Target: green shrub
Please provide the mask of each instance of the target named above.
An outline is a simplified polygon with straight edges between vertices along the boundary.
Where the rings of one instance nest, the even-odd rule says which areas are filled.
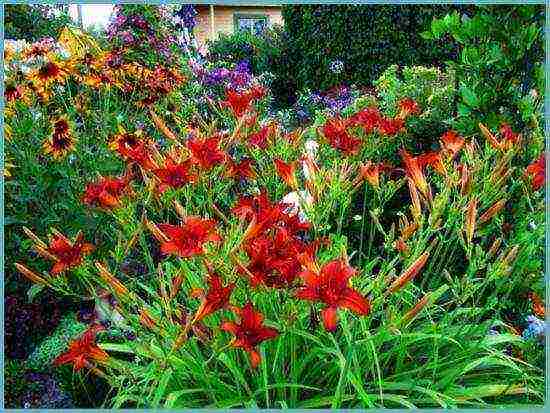
[[[459,83],[458,119],[456,123],[457,128],[468,133],[476,131],[480,121],[485,123],[490,127],[497,127],[504,120],[521,129],[529,122],[540,120],[542,101],[540,95],[543,89],[543,27],[544,11],[542,6],[487,6],[478,8],[474,16],[466,19],[455,12],[433,21],[429,32],[423,33],[424,38],[438,40],[449,34],[459,44],[459,58],[454,62],[450,62],[451,67],[455,69]]]
[[[421,140],[428,144],[435,143],[446,130],[451,122],[455,106],[455,100],[456,92],[454,71],[443,71],[437,68],[431,68],[419,66],[400,67],[392,64],[374,83],[381,107],[392,115],[396,114],[398,101],[406,97],[414,99],[422,109],[422,115],[411,120],[410,131],[415,140]]]
[[[280,41],[280,26],[266,30],[262,35],[255,35],[249,32],[243,31],[238,31],[232,34],[221,34],[217,40],[208,42],[208,48],[209,52],[208,59],[214,62],[224,62],[236,64],[244,60],[248,61],[251,70],[254,75],[260,75],[267,72],[271,72],[276,61],[280,54],[280,48],[277,46]]]
[[[11,4],[5,6],[4,10],[5,14],[4,19],[4,30],[5,38],[10,39],[23,39],[29,41],[34,41],[46,37],[52,37],[57,38],[64,26],[72,24],[72,20],[65,10],[57,6],[18,4]]]

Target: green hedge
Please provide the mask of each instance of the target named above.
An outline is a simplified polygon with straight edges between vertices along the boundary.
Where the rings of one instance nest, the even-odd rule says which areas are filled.
[[[285,23],[286,40],[288,49],[285,53],[287,62],[280,62],[281,75],[286,72],[293,81],[295,89],[300,90],[305,88],[326,89],[342,82],[364,86],[370,85],[391,64],[408,65],[442,66],[443,62],[456,56],[456,43],[444,38],[437,41],[427,41],[420,36],[421,32],[430,26],[431,21],[435,18],[443,16],[458,6],[410,5],[306,5],[296,6],[286,5],[282,12]],[[343,70],[339,73],[334,73],[330,67],[331,63],[338,60],[343,63]],[[460,7],[461,12],[471,10],[472,6]]]

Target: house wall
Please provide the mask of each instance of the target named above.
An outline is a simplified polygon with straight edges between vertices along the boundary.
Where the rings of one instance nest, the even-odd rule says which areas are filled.
[[[214,38],[217,38],[220,33],[230,34],[234,32],[234,14],[262,14],[268,16],[268,22],[269,26],[276,24],[283,24],[280,6],[259,6],[255,7],[249,6],[214,6]],[[194,30],[194,33],[199,43],[204,44],[207,40],[211,40],[211,33],[210,10],[210,6],[196,6],[198,14],[196,17],[197,24]]]

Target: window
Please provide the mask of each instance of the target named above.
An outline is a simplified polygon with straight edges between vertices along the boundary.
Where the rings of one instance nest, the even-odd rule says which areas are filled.
[[[248,31],[256,35],[262,33],[266,28],[268,23],[268,19],[267,15],[257,14],[234,14],[234,21],[235,31]]]

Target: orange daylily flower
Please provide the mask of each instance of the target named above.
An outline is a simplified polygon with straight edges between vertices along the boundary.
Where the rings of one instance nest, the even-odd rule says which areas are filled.
[[[87,184],[85,192],[82,199],[85,204],[105,209],[112,209],[118,207],[120,204],[120,198],[127,189],[130,181],[130,174],[120,178],[108,177],[101,177],[98,181]]]
[[[277,337],[279,333],[276,329],[264,326],[264,317],[260,312],[256,311],[250,302],[242,308],[233,308],[233,312],[241,318],[239,323],[228,321],[223,322],[221,326],[222,330],[232,333],[235,337],[232,342],[232,347],[241,348],[248,352],[250,357],[252,368],[256,368],[261,361],[261,357],[256,348],[261,342]]]
[[[402,119],[404,119],[413,114],[417,114],[420,112],[420,108],[417,102],[410,98],[405,98],[401,100],[400,100],[398,104],[398,108],[400,109],[399,115],[398,113],[397,118]]]
[[[427,152],[418,156],[417,158],[419,163],[422,167],[429,166],[435,169],[438,173],[442,175],[446,175],[446,171],[447,172],[442,160],[441,153],[433,151],[431,152]]]
[[[238,163],[229,158],[228,157],[227,168],[226,172],[228,177],[239,179],[244,179],[248,178],[251,179],[256,177],[256,174],[252,167],[254,163],[253,159],[243,159]]]
[[[165,254],[171,254],[183,257],[190,257],[194,255],[204,254],[203,245],[207,242],[220,242],[221,238],[215,230],[216,224],[215,220],[205,219],[194,216],[189,216],[184,219],[182,227],[168,224],[159,224],[158,227],[162,233],[169,239],[161,242],[161,251]]]
[[[108,354],[98,346],[95,342],[96,333],[104,328],[101,326],[95,326],[88,329],[79,339],[72,341],[67,352],[63,353],[55,359],[53,363],[55,366],[72,363],[74,366],[74,370],[77,371],[85,367],[89,367],[90,365],[89,360],[93,360],[103,362],[109,358]]]
[[[454,158],[460,150],[464,144],[465,140],[461,137],[455,132],[455,131],[451,130],[446,132],[441,136],[440,141],[444,153],[448,155],[449,157]]]
[[[322,267],[318,273],[312,271],[308,269],[304,270],[300,275],[304,282],[304,286],[299,288],[295,296],[300,299],[312,301],[319,301],[327,305],[322,311],[322,317],[325,328],[329,331],[333,331],[337,328],[338,316],[337,311],[339,307],[348,309],[359,315],[367,315],[370,311],[370,302],[358,292],[350,286],[349,279],[357,274],[356,270],[350,266],[343,260],[333,260]]]
[[[285,162],[279,159],[275,159],[274,162],[275,167],[278,174],[292,189],[296,189],[298,186],[298,184],[295,172],[296,166],[296,162],[285,163]]]
[[[424,196],[428,197],[429,191],[429,187],[422,170],[423,166],[422,159],[419,159],[419,157],[413,157],[406,149],[401,149],[400,153],[405,164],[405,167],[407,174],[412,180],[417,188],[421,191]]]

